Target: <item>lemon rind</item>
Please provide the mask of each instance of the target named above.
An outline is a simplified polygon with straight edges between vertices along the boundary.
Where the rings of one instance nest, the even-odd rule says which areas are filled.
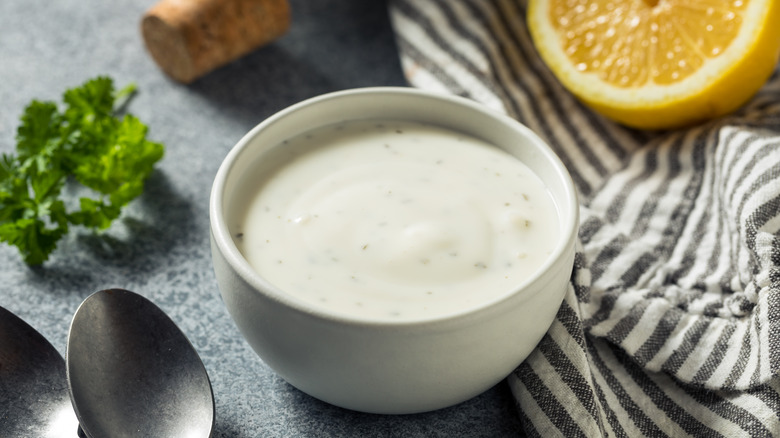
[[[560,36],[548,22],[549,0],[531,0],[527,18],[531,35],[542,58],[565,87],[587,104],[608,117],[631,126],[656,129],[678,127],[727,114],[741,106],[754,95],[774,70],[780,50],[780,0],[751,0],[743,13],[743,24],[753,25],[753,32],[741,31],[720,56],[710,59],[705,66],[679,82],[671,85],[646,85],[640,88],[623,88],[604,82],[594,73],[579,72],[562,50],[549,49],[562,47]]]

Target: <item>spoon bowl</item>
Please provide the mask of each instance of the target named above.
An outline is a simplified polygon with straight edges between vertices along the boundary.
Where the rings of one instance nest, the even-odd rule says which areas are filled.
[[[138,294],[123,289],[113,289],[96,292],[83,301],[73,317],[68,336],[66,359],[67,380],[73,405],[80,424],[87,437],[139,437],[143,436],[210,437],[213,431],[214,419],[214,400],[210,382],[204,366],[193,346],[171,319],[155,304]]]
[[[73,438],[77,437],[77,421],[70,402],[66,377],[65,361],[56,349],[37,331],[16,315],[0,306],[0,437],[32,436],[44,438],[67,437]]]

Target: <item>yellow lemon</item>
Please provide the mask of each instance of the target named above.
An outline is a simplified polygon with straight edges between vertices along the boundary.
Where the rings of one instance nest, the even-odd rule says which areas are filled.
[[[629,126],[656,129],[680,127],[724,115],[740,107],[754,95],[773,72],[780,52],[780,0],[530,0],[527,17],[529,30],[540,56],[564,86],[585,103],[604,115]]]

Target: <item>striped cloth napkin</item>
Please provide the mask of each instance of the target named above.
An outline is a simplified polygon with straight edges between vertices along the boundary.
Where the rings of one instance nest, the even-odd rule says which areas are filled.
[[[728,117],[685,130],[650,132],[626,129],[589,111],[563,89],[537,56],[524,24],[526,0],[390,0],[390,13],[405,74],[412,86],[465,96],[512,116],[543,137],[564,161],[579,191],[581,203],[580,242],[569,291],[550,330],[530,357],[508,379],[527,436],[726,436],[780,436],[780,170],[780,78],[777,73],[747,106]]]

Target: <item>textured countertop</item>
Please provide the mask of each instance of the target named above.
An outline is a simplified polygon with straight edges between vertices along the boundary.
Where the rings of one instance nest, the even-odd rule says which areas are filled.
[[[0,3],[0,152],[12,152],[20,114],[31,99],[60,101],[62,91],[97,75],[110,75],[119,87],[134,81],[140,90],[128,109],[150,127],[149,138],[166,144],[166,154],[147,184],[146,192],[131,204],[109,230],[99,235],[75,228],[43,267],[27,268],[14,248],[0,245],[0,304],[20,316],[44,335],[64,355],[68,325],[79,303],[96,290],[115,287],[130,289],[144,295],[166,311],[193,343],[204,363],[212,382],[216,406],[215,437],[306,436],[476,436],[495,437],[520,435],[519,419],[505,382],[482,395],[454,407],[430,413],[402,416],[369,415],[337,408],[311,398],[284,382],[257,357],[235,328],[222,303],[212,269],[209,245],[208,197],[212,180],[223,157],[247,131],[271,114],[291,104],[325,92],[364,86],[405,85],[384,1],[343,0],[290,0],[294,18],[289,33],[279,40],[187,86],[171,81],[158,69],[144,49],[139,30],[140,17],[154,2],[150,0],[101,1],[95,0],[5,0]]]

